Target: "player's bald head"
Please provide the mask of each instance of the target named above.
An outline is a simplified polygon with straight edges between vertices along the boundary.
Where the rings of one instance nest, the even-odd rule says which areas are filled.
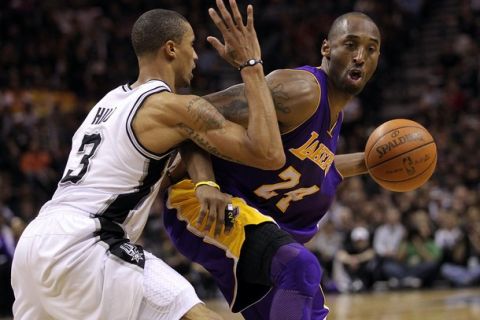
[[[359,27],[366,32],[370,33],[380,41],[380,32],[378,27],[375,23],[370,17],[363,13],[359,12],[350,12],[337,17],[333,22],[328,34],[328,40],[332,40],[340,35],[349,34],[354,28],[355,30]]]

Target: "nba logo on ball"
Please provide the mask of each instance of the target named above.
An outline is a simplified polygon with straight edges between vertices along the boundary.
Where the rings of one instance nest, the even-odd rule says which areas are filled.
[[[421,125],[416,122],[405,119],[395,119],[386,122],[375,129],[370,136],[366,144],[365,151],[365,160],[368,171],[371,177],[380,185],[384,188],[393,191],[403,192],[413,190],[421,186],[430,178],[434,171],[436,166],[437,156],[436,145],[430,133]]]

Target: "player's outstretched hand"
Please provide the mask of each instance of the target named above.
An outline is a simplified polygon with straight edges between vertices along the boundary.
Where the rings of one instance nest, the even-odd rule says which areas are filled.
[[[247,21],[245,26],[243,20],[235,0],[229,0],[232,13],[231,15],[222,0],[216,0],[219,13],[211,7],[208,12],[211,18],[223,36],[224,44],[218,39],[212,36],[207,37],[207,41],[218,51],[219,55],[233,66],[237,68],[247,62],[247,60],[254,59],[258,60],[261,59],[261,51],[256,32],[254,28],[253,17],[253,5],[247,5]]]

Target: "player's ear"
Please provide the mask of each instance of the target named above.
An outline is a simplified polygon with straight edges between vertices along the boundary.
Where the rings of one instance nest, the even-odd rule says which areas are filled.
[[[321,53],[325,58],[329,60],[330,58],[330,45],[328,40],[326,39],[324,39],[321,48]]]
[[[163,47],[165,53],[168,58],[173,59],[176,57],[176,45],[174,41],[172,40],[168,40]]]

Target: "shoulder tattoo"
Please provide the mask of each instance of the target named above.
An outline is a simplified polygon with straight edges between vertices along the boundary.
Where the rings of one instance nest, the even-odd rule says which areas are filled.
[[[272,96],[273,102],[274,100],[275,109],[279,112],[286,114],[290,113],[291,111],[290,107],[286,106],[285,104],[290,98],[288,94],[284,89],[284,85],[280,83],[272,86],[270,89]]]

